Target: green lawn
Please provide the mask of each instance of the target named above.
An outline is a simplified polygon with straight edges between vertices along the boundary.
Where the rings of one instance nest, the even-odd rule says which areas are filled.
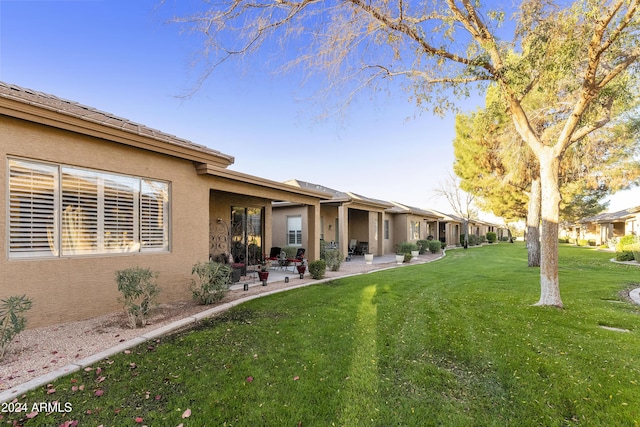
[[[526,248],[521,244],[502,244],[466,250],[450,250],[444,260],[354,277],[278,294],[245,303],[194,330],[143,345],[98,364],[92,370],[75,373],[20,399],[31,413],[33,403],[58,401],[73,408],[67,413],[39,414],[33,418],[4,413],[4,419],[27,425],[57,426],[68,420],[80,420],[79,425],[220,426],[423,426],[427,425],[478,426],[557,426],[570,425],[635,426],[640,422],[640,308],[623,299],[619,294],[640,284],[640,267],[617,265],[608,261],[613,255],[586,248],[560,247],[561,290],[565,309],[533,307],[539,296],[539,270],[526,267]],[[630,330],[624,333],[605,329],[602,325]]]

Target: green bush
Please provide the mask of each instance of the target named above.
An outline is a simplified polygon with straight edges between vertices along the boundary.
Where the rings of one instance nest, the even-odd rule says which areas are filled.
[[[486,235],[486,239],[488,243],[495,243],[497,240],[497,234],[494,232],[487,232]]]
[[[624,250],[624,247],[639,242],[638,237],[634,235],[625,235],[618,240],[616,246],[616,251],[620,251]]]
[[[628,250],[619,250],[621,251],[616,251],[616,260],[619,261],[633,261],[634,259],[634,255],[632,251]]]
[[[338,271],[343,259],[342,255],[339,250],[335,249],[326,249],[321,257],[326,263],[326,267],[333,271]]]
[[[560,244],[564,244],[569,243],[569,238],[559,238],[558,240]]]
[[[412,259],[412,257],[411,253],[406,253],[404,254],[403,263],[410,263]]]
[[[434,240],[418,240],[416,243],[417,249],[418,247],[419,254],[423,254],[426,253],[429,247],[429,242]]]
[[[20,314],[32,308],[32,301],[24,295],[20,296],[12,296],[6,299],[0,301],[0,360],[3,358],[7,348],[15,336],[19,334],[26,326],[26,318]]]
[[[311,262],[309,265],[309,272],[312,278],[315,279],[320,279],[324,277],[326,270],[326,266],[327,268],[326,262],[323,260],[318,260]]]
[[[222,299],[229,289],[232,271],[231,266],[218,262],[211,261],[207,262],[200,262],[194,265],[191,273],[196,275],[198,279],[192,279],[191,288],[193,298],[203,305],[207,305],[212,304]]]
[[[588,240],[584,239],[579,239],[577,242],[577,246],[588,246]]]
[[[628,245],[625,249],[631,251],[635,260],[640,263],[640,241],[639,243],[635,243],[631,245]]]
[[[298,248],[299,247],[291,246],[286,246],[281,249],[281,250],[285,252],[287,258],[291,258],[291,259],[295,258]]]
[[[473,234],[472,234],[470,235],[469,236],[469,245],[475,246],[481,244],[481,237]]]
[[[403,243],[399,243],[397,249],[396,253],[399,254],[411,254],[412,251],[417,251],[418,247],[416,243],[410,242],[401,242]]]
[[[142,326],[146,325],[146,317],[155,303],[160,290],[154,281],[158,274],[147,268],[133,267],[128,269],[116,271],[116,280],[119,290],[122,294],[121,302],[122,302],[128,317],[128,325],[132,328],[136,328],[138,323]]]
[[[637,258],[634,257],[633,248],[634,244],[640,243],[640,241],[637,236],[633,235],[626,235],[619,239],[616,245],[616,260],[621,261],[632,261]]]
[[[430,253],[434,254],[439,252],[441,248],[441,242],[437,240],[432,240],[428,242],[428,249]]]

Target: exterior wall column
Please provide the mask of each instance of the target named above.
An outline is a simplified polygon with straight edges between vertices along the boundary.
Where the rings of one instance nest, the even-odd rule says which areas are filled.
[[[316,204],[307,206],[307,243],[306,254],[307,259],[311,261],[318,260],[320,257],[320,238],[321,234],[320,223],[320,205],[318,201]]]
[[[339,249],[341,254],[346,257],[348,253],[349,237],[348,211],[348,207],[342,204],[338,207],[339,237]]]
[[[378,213],[377,235],[378,239],[377,242],[377,246],[374,251],[373,248],[370,248],[370,252],[374,254],[379,256],[384,254],[384,221],[386,220],[386,216],[384,211]]]
[[[265,256],[269,256],[269,251],[272,246],[273,238],[273,230],[272,207],[272,203],[267,203],[264,207],[264,241],[262,245],[262,250]]]

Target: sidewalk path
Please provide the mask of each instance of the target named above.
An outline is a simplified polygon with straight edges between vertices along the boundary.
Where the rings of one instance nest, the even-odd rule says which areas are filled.
[[[203,319],[214,316],[246,301],[272,294],[332,280],[387,269],[429,262],[442,258],[443,254],[426,254],[420,256],[409,264],[396,265],[394,254],[375,257],[373,264],[366,264],[363,256],[355,257],[350,262],[343,262],[338,272],[327,271],[324,280],[312,280],[307,272],[302,280],[298,274],[291,271],[271,271],[267,287],[252,277],[242,278],[249,282],[249,291],[243,291],[243,284],[235,284],[221,302],[214,307],[198,305],[192,301],[162,305],[150,319],[150,323],[144,329],[131,329],[126,326],[126,317],[122,311],[84,321],[24,330],[11,345],[0,368],[0,402],[7,402],[31,389],[50,383],[60,377],[87,367],[113,355],[150,340],[155,340],[165,335],[191,326]]]

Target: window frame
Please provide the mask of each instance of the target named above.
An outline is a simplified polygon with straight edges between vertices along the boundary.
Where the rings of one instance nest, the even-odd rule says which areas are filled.
[[[287,243],[287,246],[302,246],[302,239],[303,241],[302,232],[303,227],[302,220],[302,215],[293,215],[291,216],[287,216],[287,235],[286,239]],[[292,229],[292,221],[295,220],[294,226],[299,223],[299,229]],[[293,241],[291,240],[293,236]]]
[[[7,190],[6,251],[8,259],[37,259],[70,258],[101,255],[120,255],[130,253],[171,252],[170,216],[172,207],[171,198],[171,183],[167,181],[37,160],[14,157],[7,157]],[[29,211],[28,206],[39,206],[37,188],[29,193],[28,182],[24,182],[21,196],[19,175],[28,176],[43,170],[50,171],[53,178],[47,195],[54,201],[39,209]],[[160,224],[147,235],[154,236],[155,240],[144,238],[142,219],[145,214],[147,223]],[[14,244],[22,228],[28,231],[20,238],[27,243],[21,248],[19,244]],[[48,250],[38,250],[37,244],[42,245],[44,234],[48,237]],[[142,188],[149,183],[157,189],[155,193]],[[145,204],[152,206],[155,197],[156,207],[145,210]],[[38,215],[47,219],[46,223],[38,223]],[[27,206],[26,212],[21,210],[21,202]]]

